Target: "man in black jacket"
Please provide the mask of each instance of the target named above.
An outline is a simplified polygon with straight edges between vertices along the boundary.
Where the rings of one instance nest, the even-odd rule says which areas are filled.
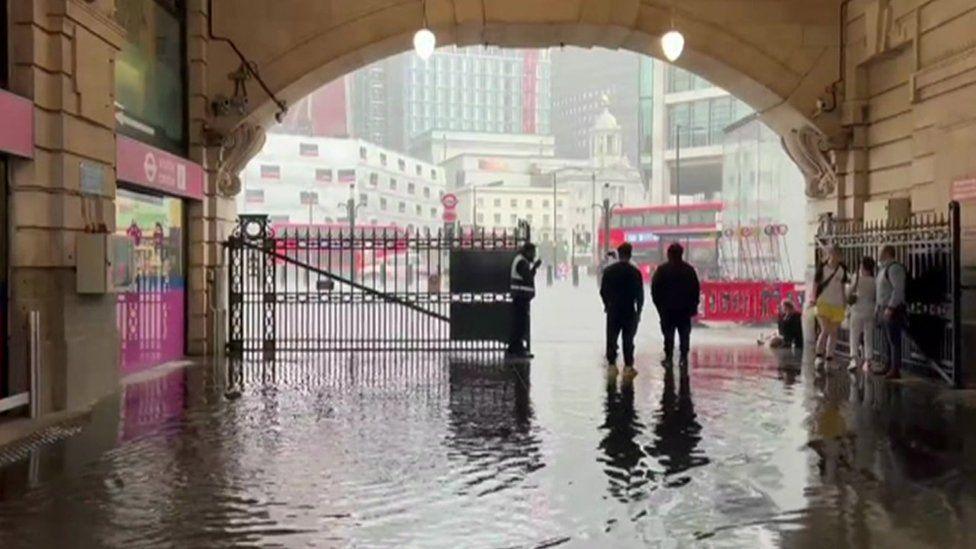
[[[603,271],[600,292],[607,316],[606,325],[606,357],[610,365],[616,364],[618,336],[622,336],[624,361],[627,367],[634,367],[634,339],[644,303],[643,280],[640,270],[630,262],[632,250],[630,243],[625,243],[617,248],[618,261],[609,266]]]
[[[657,267],[652,278],[651,289],[652,299],[658,311],[664,339],[665,355],[663,365],[670,366],[673,360],[674,334],[677,330],[680,341],[680,366],[687,366],[690,343],[691,318],[697,314],[700,298],[700,287],[698,278],[694,268],[682,259],[683,249],[679,243],[672,243],[667,250],[668,262]]]

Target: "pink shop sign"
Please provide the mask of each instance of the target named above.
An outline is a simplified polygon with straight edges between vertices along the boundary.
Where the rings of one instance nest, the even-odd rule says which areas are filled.
[[[117,135],[117,176],[118,180],[134,184],[169,194],[202,201],[204,194],[205,175],[203,166],[122,135]]]
[[[33,105],[32,101],[0,89],[0,152],[5,152],[28,158],[33,158]]]

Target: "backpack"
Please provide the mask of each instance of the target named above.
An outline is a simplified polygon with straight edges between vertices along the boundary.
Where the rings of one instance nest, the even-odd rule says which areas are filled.
[[[911,273],[904,264],[898,261],[894,261],[885,268],[884,273],[885,280],[890,284],[890,279],[889,270],[893,265],[897,265],[903,270],[905,282],[904,295],[904,299],[905,305],[925,301],[919,291],[919,286]]]

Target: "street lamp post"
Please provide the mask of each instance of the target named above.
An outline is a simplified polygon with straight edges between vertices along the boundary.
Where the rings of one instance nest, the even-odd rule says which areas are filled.
[[[354,240],[356,221],[357,209],[366,207],[366,202],[355,203],[355,182],[350,185],[350,196],[344,203],[340,202],[337,207],[345,209],[349,223],[350,259],[350,279],[355,281],[355,251]]]
[[[609,196],[609,184],[604,184],[604,196],[602,204],[594,203],[592,207],[602,210],[603,220],[603,245],[600,251],[601,260],[609,252],[610,242],[611,218],[614,210],[622,207],[622,204],[618,203],[611,204]]]

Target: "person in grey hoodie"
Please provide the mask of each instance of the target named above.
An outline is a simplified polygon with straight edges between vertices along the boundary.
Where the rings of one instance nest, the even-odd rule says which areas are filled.
[[[902,362],[902,343],[907,317],[906,291],[907,271],[906,267],[896,260],[894,246],[886,245],[880,250],[880,266],[876,280],[876,304],[877,312],[884,337],[884,354],[887,360],[887,367],[879,373],[890,379],[896,379],[900,377]]]

